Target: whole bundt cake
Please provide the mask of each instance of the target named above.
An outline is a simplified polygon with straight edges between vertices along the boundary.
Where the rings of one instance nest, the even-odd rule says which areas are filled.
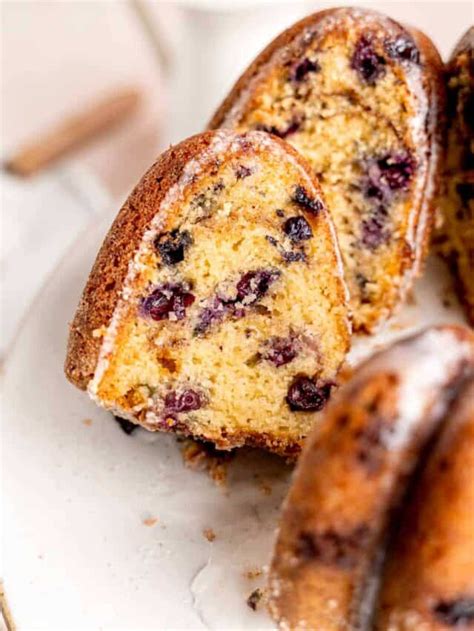
[[[474,630],[474,483],[472,478],[474,470],[474,378],[471,378],[460,391],[447,415],[446,424],[410,498],[394,540],[383,576],[375,627],[376,631],[446,631],[450,629]]]
[[[67,377],[104,407],[151,430],[175,432],[214,442],[222,450],[249,443],[286,455],[296,453],[332,390],[350,341],[345,286],[333,227],[315,175],[292,147],[266,133],[218,131],[195,136],[167,150],[149,170],[124,205],[105,240],[90,275],[71,328],[65,369]]]
[[[342,385],[325,410],[306,443],[298,464],[290,491],[284,506],[269,577],[269,605],[271,613],[281,629],[339,631],[370,628],[380,571],[389,532],[394,528],[394,517],[426,448],[451,413],[450,406],[467,378],[474,376],[474,334],[465,327],[445,326],[425,330],[377,353],[359,366],[350,380]],[[399,559],[404,565],[406,590],[415,578],[410,565],[415,546],[407,543],[411,555]],[[439,524],[432,527],[439,543],[442,539],[441,529],[450,519],[439,514]],[[394,627],[381,625],[379,631],[421,631],[424,627]],[[396,561],[389,575],[397,576]],[[472,460],[472,444],[466,450]],[[472,492],[466,492],[463,497],[472,497]],[[448,462],[457,463],[455,455]],[[406,540],[414,535],[410,529]],[[389,588],[388,598],[395,593]]]
[[[434,46],[422,33],[405,27],[378,13],[368,10],[341,8],[317,13],[299,22],[276,38],[256,59],[238,81],[210,122],[210,128],[224,127],[240,131],[252,129],[264,130],[288,141],[308,159],[319,179],[336,227],[350,292],[354,329],[370,331],[390,314],[406,293],[422,264],[432,223],[435,176],[438,170],[441,129],[440,105],[443,99],[442,63]]]

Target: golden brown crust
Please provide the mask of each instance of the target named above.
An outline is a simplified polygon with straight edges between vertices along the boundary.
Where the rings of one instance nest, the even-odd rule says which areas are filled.
[[[402,518],[395,542],[391,548],[384,574],[375,628],[380,630],[409,631],[424,629],[431,631],[443,631],[449,628],[474,629],[474,485],[471,477],[474,467],[474,378],[461,391],[447,417],[447,423],[422,473]]]
[[[331,29],[337,30],[338,26],[331,22],[331,18],[340,19],[348,16],[363,20],[368,19],[377,21],[377,27],[391,33],[395,37],[407,35],[412,37],[420,53],[420,61],[423,71],[423,81],[420,89],[427,97],[427,117],[425,122],[426,144],[426,154],[428,158],[428,166],[422,194],[422,204],[412,210],[415,239],[401,256],[401,270],[411,271],[411,278],[421,274],[428,249],[431,231],[434,224],[443,158],[442,152],[444,144],[445,124],[444,116],[445,102],[444,70],[441,58],[435,46],[427,36],[418,30],[404,26],[378,12],[364,9],[337,8],[318,12],[303,19],[282,33],[260,53],[238,80],[212,118],[208,127],[214,129],[221,127],[231,127],[236,117],[239,99],[250,101],[253,93],[252,82],[257,80],[260,73],[269,73],[272,67],[282,62],[279,53],[289,57],[298,55],[299,49],[307,45],[309,40],[321,33],[326,26],[324,22],[328,19]],[[361,324],[360,328],[369,332],[373,329],[372,325]]]
[[[474,94],[474,70],[472,69],[474,45],[474,27],[470,27],[457,44],[446,66],[446,81],[448,88],[447,125],[445,173],[443,178],[444,188],[442,227],[436,237],[436,243],[440,253],[446,260],[454,278],[455,288],[460,301],[463,305],[469,322],[474,326],[474,283],[472,279],[472,263],[474,255],[474,220],[472,216],[472,191],[465,200],[458,191],[459,186],[474,188],[474,171],[472,167],[474,148],[474,138],[471,125],[464,121],[463,110],[468,107],[468,100]]]
[[[437,327],[420,333],[380,352],[359,366],[353,379],[343,385],[327,407],[322,418],[307,441],[295,473],[295,477],[284,507],[269,578],[270,611],[282,629],[323,628],[327,631],[364,627],[364,622],[372,607],[370,588],[376,575],[392,512],[398,506],[420,454],[441,421],[451,396],[469,371],[474,372],[474,335],[463,327]]]
[[[416,228],[418,247],[415,271],[419,276],[422,272],[436,218],[436,213],[439,202],[439,197],[442,193],[442,177],[445,154],[446,114],[446,96],[444,76],[444,66],[439,53],[433,43],[423,32],[411,27],[407,27],[407,31],[411,34],[420,52],[425,72],[425,80],[424,89],[428,95],[428,117],[426,123],[426,132],[428,136],[428,153],[431,157],[426,178],[424,196],[418,219]]]
[[[101,344],[101,335],[94,336],[94,332],[108,326],[118,300],[123,283],[127,274],[129,262],[137,249],[148,226],[155,215],[160,204],[169,189],[178,182],[186,163],[208,147],[213,137],[212,131],[192,137],[172,147],[160,156],[147,172],[126,201],[112,225],[98,254],[80,301],[70,329],[65,369],[66,376],[75,385],[81,389],[85,390],[94,373]]]

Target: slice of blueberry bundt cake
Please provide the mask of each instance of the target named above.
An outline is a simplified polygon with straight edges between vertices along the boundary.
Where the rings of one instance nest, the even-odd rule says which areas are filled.
[[[311,629],[329,631],[372,628],[368,622],[374,610],[376,590],[387,537],[394,524],[394,517],[424,451],[443,423],[452,401],[468,377],[474,376],[474,334],[465,327],[445,326],[424,330],[381,351],[362,363],[349,381],[343,384],[331,400],[307,441],[298,463],[292,485],[284,506],[269,578],[269,610],[281,629]]]
[[[260,131],[240,135],[226,130],[196,135],[165,152],[139,183],[120,212],[99,253],[72,324],[65,370],[69,379],[102,406],[149,429],[181,433],[214,442],[222,450],[249,443],[286,455],[295,453],[328,398],[349,344],[346,293],[334,230],[314,175],[295,150],[280,140]]]
[[[376,631],[446,631],[450,629],[474,631],[474,483],[472,478],[474,469],[474,379],[470,379],[459,394],[447,417],[447,422],[421,474],[402,517],[384,572],[375,627]]]
[[[442,206],[444,224],[441,231],[442,249],[452,268],[456,278],[459,297],[464,305],[470,322],[474,325],[474,27],[471,27],[458,44],[447,67],[448,87],[448,141],[445,180],[446,188]]]
[[[373,11],[346,8],[323,11],[302,20],[283,33],[262,52],[238,81],[211,121],[210,128],[255,129],[265,130],[285,139],[300,151],[310,162],[319,179],[336,227],[350,293],[354,330],[371,331],[390,314],[406,293],[424,258],[432,221],[435,175],[439,167],[439,148],[441,135],[440,110],[443,99],[442,64],[436,49],[426,36]]]

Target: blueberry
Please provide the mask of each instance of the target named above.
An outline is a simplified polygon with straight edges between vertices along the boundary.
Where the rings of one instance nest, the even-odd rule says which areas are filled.
[[[269,243],[277,249],[284,261],[288,263],[300,261],[306,261],[306,255],[304,250],[298,250],[296,251],[292,250],[286,251],[273,236],[267,235],[265,238]]]
[[[439,602],[434,608],[434,612],[436,616],[443,624],[451,626],[459,626],[470,625],[470,623],[474,622],[474,598],[470,597],[466,597],[455,600]]]
[[[322,210],[323,206],[322,202],[320,200],[312,198],[307,192],[305,188],[298,184],[295,188],[292,198],[293,201],[307,210],[315,214],[317,214]]]
[[[224,318],[232,308],[232,304],[228,304],[218,296],[215,296],[211,304],[203,309],[200,314],[196,325],[194,329],[194,335],[200,335],[206,332],[212,325],[222,321]]]
[[[235,169],[235,174],[237,179],[243,179],[250,176],[252,174],[252,170],[251,168],[244,165],[238,165]]]
[[[386,228],[386,223],[388,216],[387,211],[381,206],[374,210],[368,218],[363,220],[361,226],[361,238],[362,244],[370,250],[374,250],[388,240],[389,234]]]
[[[288,364],[296,358],[299,352],[299,345],[297,340],[293,335],[288,337],[275,337],[270,339],[266,344],[266,348],[262,356],[262,358],[272,363],[277,367],[278,367]]]
[[[166,414],[194,411],[200,409],[203,405],[203,401],[201,395],[193,389],[188,389],[178,394],[175,390],[167,394],[164,401],[164,405]]]
[[[306,219],[302,216],[295,216],[287,219],[283,225],[283,230],[290,240],[294,242],[298,242],[312,238],[313,234],[310,226]]]
[[[214,324],[220,322],[228,316],[239,318],[244,316],[246,308],[253,305],[261,299],[268,291],[272,283],[279,278],[281,272],[275,269],[261,269],[248,272],[242,276],[236,285],[236,296],[233,298],[228,298],[218,295],[215,296],[209,305],[204,308],[199,315],[197,324],[194,329],[194,335],[200,335],[204,333]]]
[[[162,261],[165,265],[174,265],[184,260],[185,249],[192,244],[192,239],[190,233],[186,230],[181,232],[177,229],[172,231],[159,236],[155,241],[155,246],[160,254]]]
[[[190,306],[195,300],[195,296],[187,291],[186,287],[182,284],[164,284],[157,288],[148,296],[142,302],[142,309],[144,314],[157,321],[165,319],[171,319],[182,320],[186,315],[186,308]]]
[[[314,380],[307,376],[301,375],[295,378],[289,387],[286,399],[289,406],[292,411],[318,411],[323,408],[330,395],[332,384],[328,383],[317,384]]]
[[[269,270],[261,269],[248,272],[242,276],[237,285],[237,302],[244,302],[246,306],[251,305],[261,299],[268,291],[272,283],[280,276],[280,271],[271,269]]]
[[[362,189],[364,194],[368,199],[383,200],[388,203],[391,199],[396,191],[402,191],[407,188],[414,174],[416,167],[416,162],[410,151],[405,151],[398,153],[390,153],[378,158],[369,159],[366,163],[366,174],[362,182]]]
[[[387,52],[392,59],[403,61],[407,61],[418,64],[420,61],[420,54],[414,42],[410,39],[406,37],[401,37],[395,40],[387,40],[384,45]]]
[[[305,58],[294,67],[291,78],[296,82],[300,82],[310,73],[315,73],[320,71],[320,65],[315,61],[309,59],[309,58]]]
[[[388,155],[378,161],[378,166],[381,172],[381,178],[386,181],[391,190],[397,190],[406,189],[413,176],[415,170],[416,164],[415,160],[409,152],[398,154]]]
[[[281,254],[285,262],[289,263],[296,262],[305,262],[307,259],[306,255],[304,251],[282,251]]]
[[[366,36],[362,36],[358,41],[351,59],[351,67],[358,73],[365,83],[369,85],[374,85],[379,78],[385,73],[385,68],[386,60],[375,51],[371,41]]]
[[[278,137],[283,139],[295,133],[300,129],[302,121],[300,117],[296,117],[287,123],[286,127],[281,129],[273,125],[257,124],[255,128],[256,130],[261,131],[272,134]]]

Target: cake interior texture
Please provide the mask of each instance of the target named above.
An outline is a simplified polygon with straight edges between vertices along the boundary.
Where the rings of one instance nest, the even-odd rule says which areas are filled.
[[[255,132],[242,136],[227,133],[233,142],[220,142],[186,166],[181,182],[165,197],[130,266],[127,279],[110,325],[94,333],[104,339],[94,379],[89,383],[89,392],[102,405],[153,430],[178,432],[212,441],[223,449],[248,443],[260,445],[287,455],[296,450],[328,398],[348,346],[348,329],[344,287],[332,228],[319,190],[300,163],[267,134]]]
[[[459,285],[459,295],[466,308],[469,321],[474,325],[474,26],[465,37],[465,46],[453,57],[448,70],[448,147],[445,179],[446,189],[443,199],[443,213],[444,225],[442,230],[444,241],[441,247],[451,263]]]
[[[239,87],[233,103],[225,104],[211,122],[211,126],[231,127],[241,131],[247,129],[262,129],[281,137],[298,149],[310,162],[321,184],[336,227],[350,293],[354,329],[369,331],[389,315],[399,300],[422,249],[417,232],[425,227],[420,217],[423,189],[428,176],[428,141],[424,128],[427,111],[427,99],[422,74],[421,54],[411,36],[399,26],[369,12],[338,10],[306,24],[271,54],[262,53],[264,59],[246,85]]]

